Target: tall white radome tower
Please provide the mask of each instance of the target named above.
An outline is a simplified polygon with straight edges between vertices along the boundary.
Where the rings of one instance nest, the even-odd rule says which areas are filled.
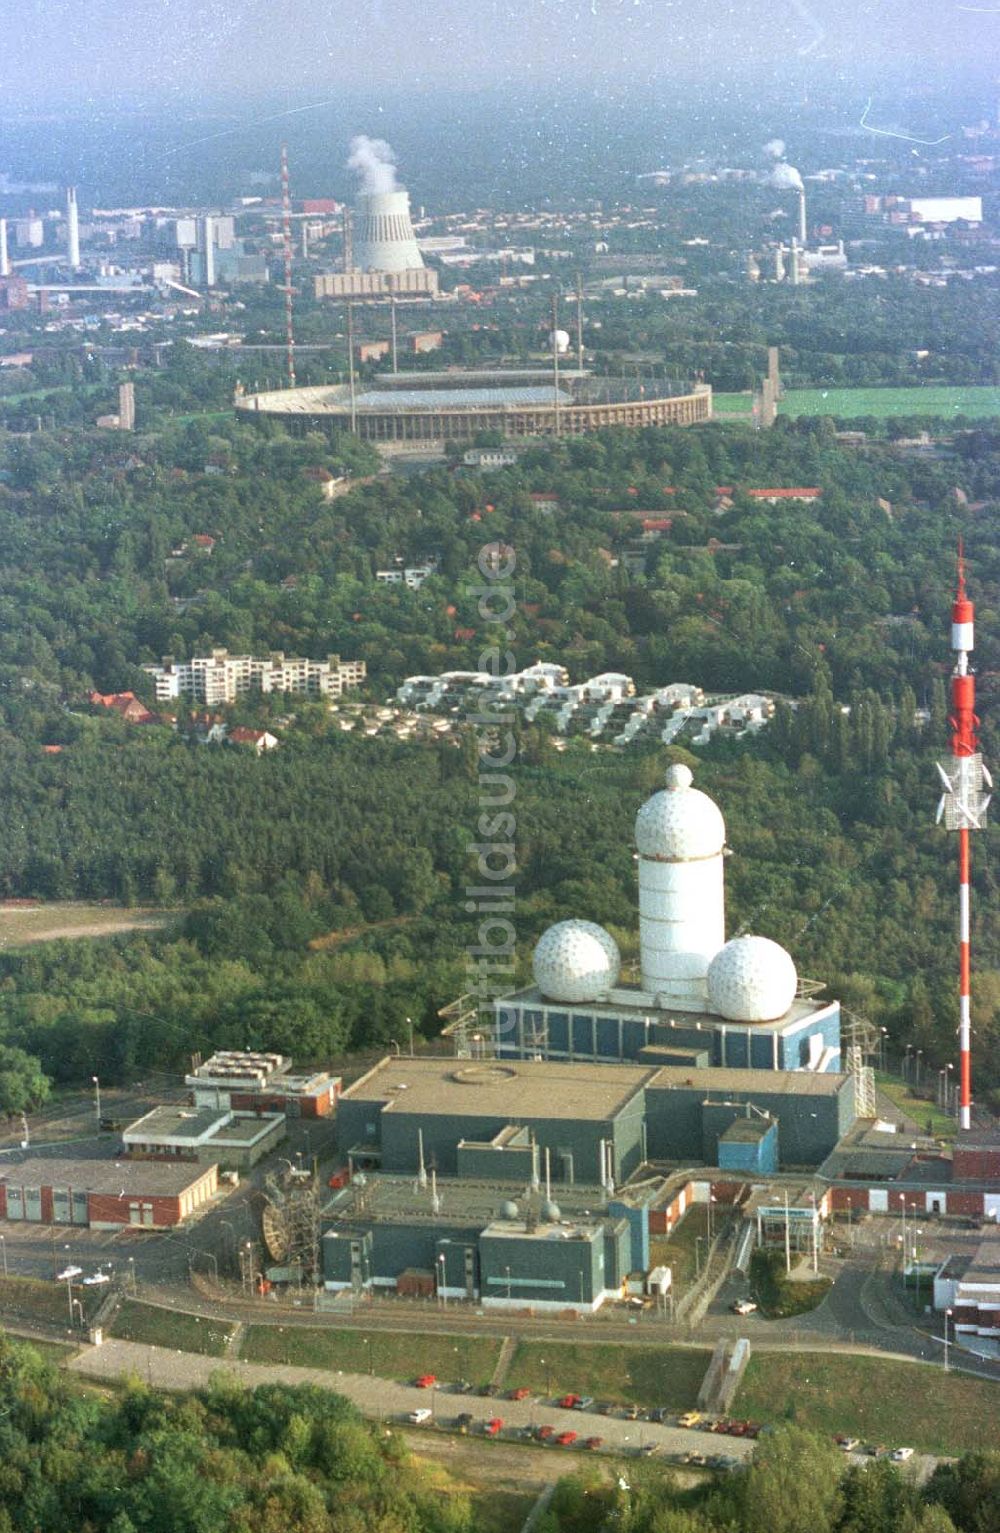
[[[707,976],[709,964],[725,943],[724,862],[725,824],[715,801],[692,786],[692,772],[684,765],[672,765],[666,773],[667,787],[647,801],[637,813],[635,832],[639,866],[640,945],[642,990],[658,999],[658,1003],[690,1011],[705,1011],[707,1004]]]
[[[408,194],[403,188],[391,191],[365,194],[359,199],[354,239],[354,260],[357,268],[363,271],[400,272],[423,268],[424,264],[416,239],[411,220]]]

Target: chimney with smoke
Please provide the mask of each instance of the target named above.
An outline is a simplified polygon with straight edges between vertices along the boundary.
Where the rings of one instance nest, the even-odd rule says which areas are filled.
[[[354,235],[354,262],[356,269],[363,271],[400,272],[423,268],[424,264],[416,240],[410,216],[408,192],[398,186],[393,150],[385,141],[360,135],[352,140],[348,166],[360,174],[361,184]]]

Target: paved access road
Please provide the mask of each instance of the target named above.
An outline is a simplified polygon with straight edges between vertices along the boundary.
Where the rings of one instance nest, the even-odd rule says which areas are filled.
[[[753,1454],[754,1441],[720,1436],[670,1426],[558,1409],[531,1399],[518,1402],[450,1394],[447,1389],[425,1390],[373,1376],[283,1365],[254,1364],[195,1355],[114,1339],[81,1352],[66,1365],[72,1371],[87,1378],[109,1380],[133,1373],[157,1388],[183,1390],[202,1387],[221,1369],[252,1387],[267,1383],[310,1384],[334,1390],[351,1400],[364,1415],[377,1420],[402,1422],[412,1409],[432,1408],[435,1421],[448,1426],[461,1411],[473,1414],[473,1432],[493,1416],[500,1416],[508,1429],[550,1424],[557,1434],[571,1429],[582,1439],[592,1435],[602,1437],[607,1451],[635,1454],[651,1443],[659,1455],[691,1451],[726,1454],[741,1461]],[[544,1451],[572,1457],[576,1450],[551,1448]]]

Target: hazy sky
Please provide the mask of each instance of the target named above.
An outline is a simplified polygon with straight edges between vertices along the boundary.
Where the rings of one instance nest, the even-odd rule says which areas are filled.
[[[989,68],[1000,56],[1000,0],[694,0],[345,0],[58,0],[0,0],[0,112],[75,101],[94,108],[125,97],[201,97],[210,111],[220,95],[308,90],[319,100],[351,88],[478,89],[510,81],[540,88],[548,81],[585,92],[625,84],[645,87],[697,79],[720,88],[755,71],[846,86],[869,84],[888,68],[896,87],[906,75],[918,90],[963,67]]]

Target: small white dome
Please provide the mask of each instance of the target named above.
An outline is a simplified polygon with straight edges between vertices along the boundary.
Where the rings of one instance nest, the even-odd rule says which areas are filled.
[[[789,953],[774,941],[760,936],[745,936],[729,940],[710,962],[707,977],[709,1005],[712,1011],[729,1020],[741,1022],[758,1022],[773,1021],[787,1014],[795,997],[798,980],[795,965]]]
[[[690,768],[676,763],[667,770],[667,787],[650,798],[638,811],[635,826],[636,845],[640,855],[670,861],[689,861],[721,854],[725,841],[725,824],[718,806],[707,795],[691,786],[693,779]]]
[[[550,345],[553,345],[558,353],[566,353],[570,345],[570,336],[568,332],[563,329],[556,329],[550,333]]]
[[[570,919],[553,925],[544,932],[536,946],[533,957],[533,971],[535,982],[547,999],[564,1003],[580,1003],[604,997],[618,982],[620,970],[620,955],[616,942],[602,926],[584,920]]]

